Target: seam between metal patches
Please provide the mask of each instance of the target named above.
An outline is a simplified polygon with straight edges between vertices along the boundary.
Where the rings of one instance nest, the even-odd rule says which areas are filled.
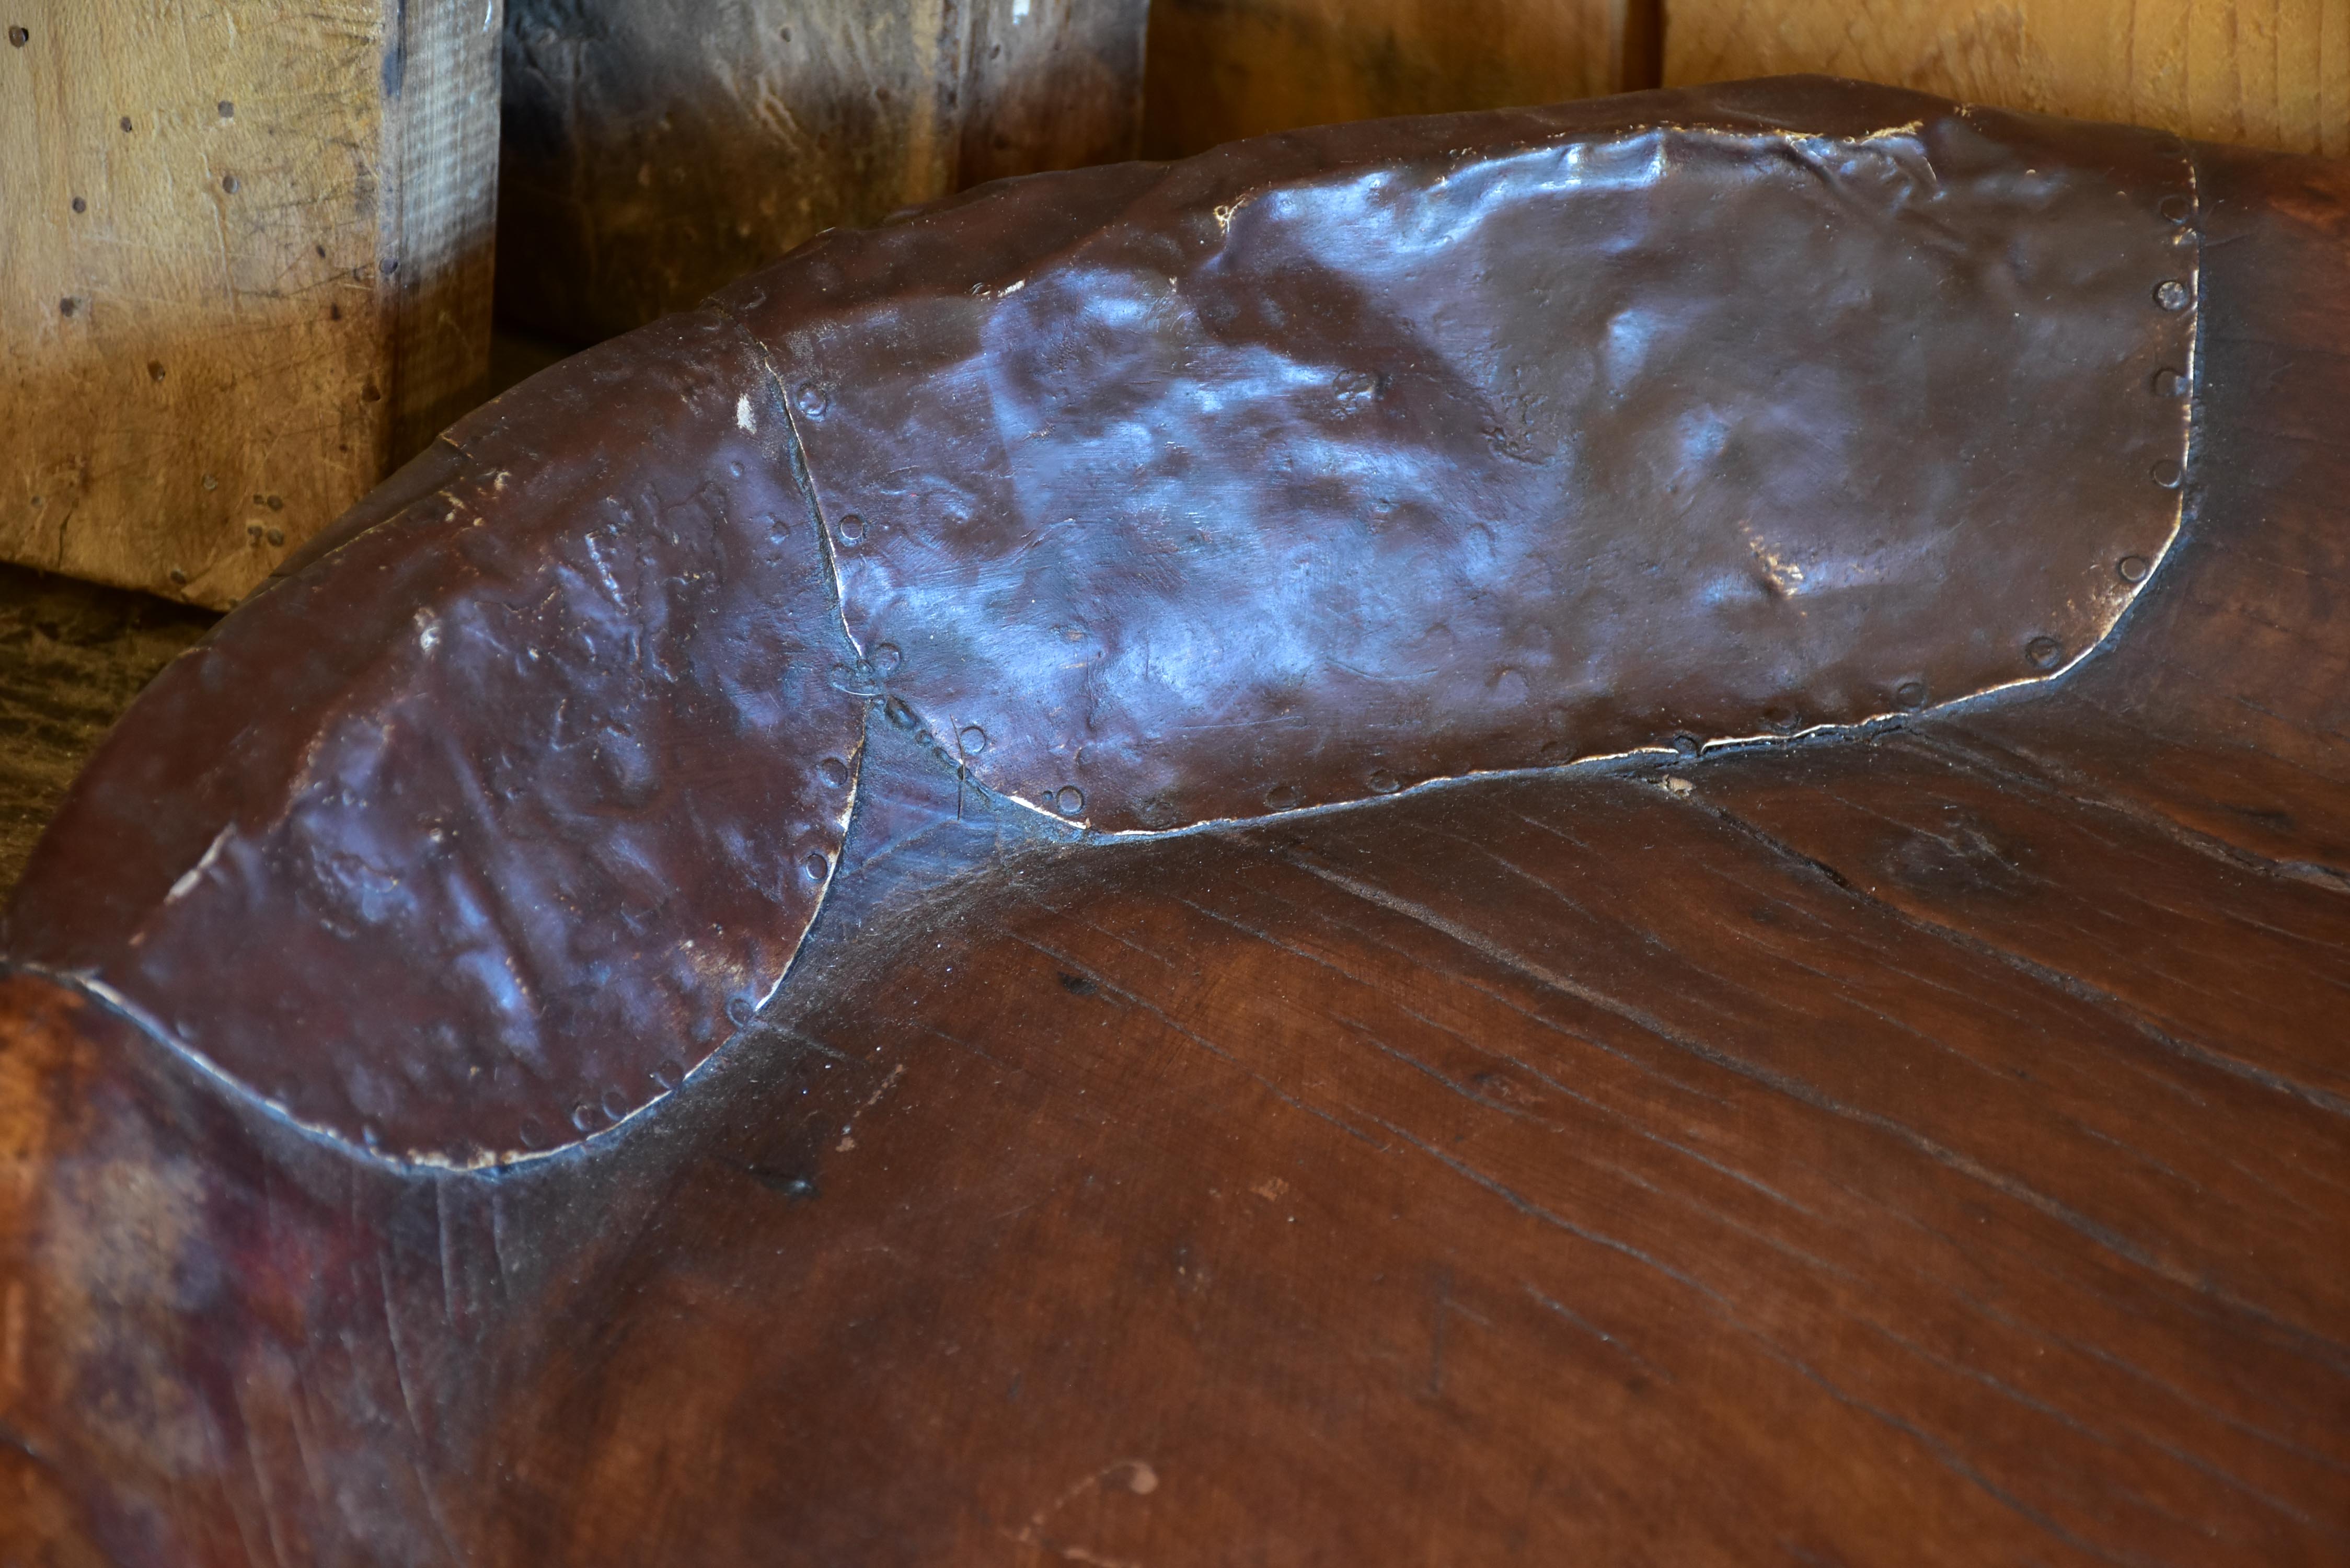
[[[750,346],[768,375],[783,416],[787,456],[794,483],[799,492],[831,584],[837,621],[861,672],[872,670],[866,649],[848,625],[846,613],[846,587],[806,459],[806,451],[787,388],[768,346],[733,312],[713,297],[704,304],[733,326]],[[868,726],[876,715],[913,732],[918,742],[957,772],[959,781],[990,794],[996,794],[945,748],[931,725],[877,673],[874,690],[864,692]],[[857,768],[849,787],[848,813],[852,815],[861,790],[863,759],[869,743],[860,741]],[[839,870],[837,864],[819,893],[819,905]],[[789,965],[765,1000],[778,993],[789,971]]]
[[[0,960],[0,972],[28,974],[82,996],[131,1025],[168,1057],[190,1068],[224,1091],[232,1101],[335,1151],[394,1169],[426,1168],[456,1172],[507,1166],[544,1156],[489,1154],[464,1165],[432,1155],[397,1156],[373,1149],[330,1128],[308,1122],[271,1100],[202,1053],[183,1042],[144,1008],[95,975],[20,959]]]
[[[2179,156],[2186,168],[2189,205],[2189,232],[2193,237],[2189,275],[2189,310],[2186,372],[2189,403],[2186,432],[2180,459],[2182,474],[2172,533],[2130,601],[2134,607],[2173,553],[2189,523],[2190,504],[2199,493],[2199,469],[2202,444],[2203,419],[2202,370],[2207,317],[2202,292],[2201,262],[2206,229],[2199,167],[2191,145],[2181,139],[2178,143]],[[2117,618],[2106,638],[2116,634],[2122,618]]]
[[[836,619],[848,645],[861,662],[866,657],[865,650],[847,622],[845,585],[806,461],[805,444],[799,431],[787,389],[767,345],[741,318],[713,297],[704,304],[733,326],[748,344],[771,379],[777,406],[782,410],[787,462],[795,486],[798,490],[832,588]]]
[[[328,1149],[379,1168],[405,1172],[428,1171],[456,1176],[504,1171],[576,1153],[667,1104],[693,1075],[703,1071],[749,1030],[741,1026],[675,1085],[609,1126],[545,1149],[484,1148],[474,1158],[461,1161],[424,1150],[392,1151],[370,1147],[335,1129],[301,1118],[181,1039],[145,1008],[94,974],[60,969],[26,959],[0,959],[0,974],[19,973],[33,976],[81,996],[124,1021],[172,1059],[219,1087],[234,1105],[246,1108]],[[806,944],[805,932],[759,1006],[764,1007],[788,981]],[[820,889],[808,929],[812,929],[837,876],[831,876]]]

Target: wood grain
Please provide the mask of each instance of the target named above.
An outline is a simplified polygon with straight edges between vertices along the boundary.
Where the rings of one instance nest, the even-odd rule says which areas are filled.
[[[1664,79],[1676,86],[1790,72],[1824,72],[1904,86],[2003,107],[2167,128],[2197,138],[2335,157],[2350,152],[2350,11],[2334,0],[1666,0]]]
[[[502,317],[562,339],[590,342],[682,308],[827,227],[870,225],[896,211],[993,178],[1133,157],[1139,126],[1145,0],[701,0],[657,6],[627,0],[514,0],[507,29],[497,297]]]
[[[224,608],[422,442],[472,396],[486,366],[497,0],[333,0],[296,11],[244,0],[195,11],[106,0],[28,0],[11,11],[10,47],[0,47],[0,417],[11,432],[0,462],[0,558]]]
[[[1151,9],[1145,146],[1149,157],[1182,157],[1238,138],[1310,125],[1378,117],[1544,103],[1658,85],[1656,0],[1160,0]]]
[[[2343,995],[2350,987],[2350,444],[2330,422],[2350,378],[2350,166],[2206,148],[2197,480],[2180,541],[2108,646],[2054,682],[1871,730],[1661,763],[1482,780],[1234,830],[1090,845],[1033,837],[893,725],[875,729],[836,887],[776,1001],[653,1114],[555,1158],[468,1172],[366,1160],[265,1110],[91,998],[32,974],[0,980],[0,1499],[26,1498],[16,1551],[140,1563],[456,1560],[485,1564],[1076,1563],[2339,1563],[2350,1547],[2350,1180]]]
[[[202,636],[216,618],[202,610],[19,567],[0,566],[0,895],[15,882],[32,845],[97,742],[140,688],[169,661]]]

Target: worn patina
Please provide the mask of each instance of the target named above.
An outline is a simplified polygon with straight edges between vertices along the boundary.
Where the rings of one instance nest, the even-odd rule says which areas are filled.
[[[1974,109],[1895,89],[1800,79],[1268,137],[1172,165],[1131,164],[1009,182],[803,250],[712,302],[558,366],[473,415],[158,680],[97,758],[32,862],[5,929],[9,956],[83,986],[302,1127],[391,1159],[470,1167],[533,1157],[619,1124],[662,1097],[779,986],[835,871],[868,722],[911,732],[963,785],[1093,834],[1142,834],[1367,799],[1447,778],[1853,725],[2058,674],[2106,636],[2171,544],[2187,471],[2197,294],[2195,180],[2174,138]]]

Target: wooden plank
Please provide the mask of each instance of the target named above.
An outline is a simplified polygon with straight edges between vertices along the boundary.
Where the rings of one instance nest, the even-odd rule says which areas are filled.
[[[2063,973],[2141,1029],[2149,1048],[2182,1054],[2350,1116],[2350,1061],[2333,1038],[2332,1023],[2349,1003],[2350,902],[2337,888],[2196,852],[2177,836],[2108,806],[2094,792],[1999,763],[1928,724],[1923,738],[1890,737],[1825,768],[1753,767],[1742,758],[1707,774],[1691,798],[1740,818],[1790,851],[1833,867],[1853,889],[1926,928],[2028,968]],[[2231,977],[2225,989],[2210,983],[2220,971]]]
[[[0,78],[0,413],[11,437],[0,460],[0,558],[224,608],[462,408],[485,369],[498,0],[333,0],[291,11],[262,0],[166,8],[119,0],[28,0],[14,8]]]
[[[515,0],[507,30],[497,290],[501,317],[573,342],[592,341],[684,307],[827,227],[870,225],[895,211],[988,179],[1133,157],[1139,128],[1145,0],[699,0],[663,5],[636,0]]]
[[[2328,155],[2350,154],[2350,10],[2335,0],[1666,0],[1664,80],[1681,85],[1794,72],[1823,72],[1898,85],[2002,107],[2168,128],[2196,138]]]
[[[1151,12],[1145,145],[1150,157],[1180,157],[1233,139],[1303,126],[1378,117],[1543,103],[1654,86],[1657,81],[1655,0],[1159,0]]]
[[[13,885],[36,839],[96,742],[149,679],[208,629],[215,618],[204,611],[14,566],[0,566],[0,899]]]

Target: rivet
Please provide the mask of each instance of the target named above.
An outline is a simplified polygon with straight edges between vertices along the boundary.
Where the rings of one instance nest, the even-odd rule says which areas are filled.
[[[885,677],[894,672],[902,664],[902,652],[896,645],[885,642],[875,646],[868,657],[868,661],[875,671]]]
[[[1925,705],[1929,691],[1923,681],[1913,680],[1902,682],[1895,690],[1895,700],[1898,707],[1904,711],[1917,711]]]
[[[2121,558],[2116,565],[2117,573],[2125,581],[2135,584],[2144,581],[2149,574],[2151,565],[2146,556],[2130,555]]]
[[[8,38],[11,45],[19,47],[25,47],[29,38],[28,30],[20,26],[11,26],[8,30]]]
[[[592,1130],[595,1123],[595,1109],[588,1104],[583,1102],[572,1107],[569,1119],[577,1130],[584,1134]]]
[[[803,871],[812,881],[822,881],[830,871],[830,861],[823,853],[809,853],[803,862]]]
[[[2165,368],[2157,371],[2153,379],[2153,389],[2158,397],[2173,398],[2184,395],[2188,389],[2187,379],[2178,369]]]
[[[1274,785],[1263,796],[1263,805],[1272,810],[1284,811],[1295,808],[1303,800],[1303,790],[1298,784],[1285,783]]]
[[[517,1129],[518,1139],[525,1148],[536,1150],[545,1146],[546,1137],[542,1125],[535,1119],[525,1118]]]
[[[1065,786],[1059,790],[1054,798],[1054,803],[1062,815],[1074,817],[1078,815],[1084,811],[1085,798],[1083,792],[1076,786]]]
[[[238,177],[232,173],[223,176],[222,186],[224,192],[231,194],[235,193],[239,188]]]
[[[187,574],[182,569],[174,567],[170,570],[168,574],[169,578],[174,585],[184,585],[188,580]]]
[[[255,543],[262,542],[264,535],[264,530],[261,524],[255,523],[247,524],[247,532],[250,540]]]
[[[219,117],[223,119],[233,118],[234,113],[234,106],[232,100],[219,100],[216,107]]]
[[[1671,742],[1673,749],[1678,754],[1686,759],[1698,757],[1701,750],[1701,744],[1696,736],[1685,732],[1674,736]]]
[[[61,317],[69,318],[75,315],[77,308],[77,300],[70,296],[60,299],[59,311]]]
[[[2183,310],[2189,302],[2189,292],[2184,283],[2175,279],[2166,279],[2157,286],[2153,294],[2154,300],[2161,308],[2170,311]]]
[[[270,510],[275,511],[282,510],[284,504],[282,496],[276,494],[268,494],[265,499],[265,504]]]
[[[958,742],[962,753],[968,756],[976,756],[983,753],[988,745],[988,737],[981,727],[975,725],[963,728],[959,733]]]
[[[621,1091],[617,1087],[610,1087],[602,1095],[600,1104],[606,1116],[615,1122],[621,1120],[628,1113],[630,1107]]]
[[[865,533],[865,524],[860,514],[852,513],[842,515],[837,522],[835,531],[837,537],[844,543],[853,545],[861,540]]]
[[[2043,636],[2030,639],[2025,648],[2026,659],[2036,669],[2044,670],[2054,669],[2062,656],[2062,646],[2055,639]]]
[[[814,384],[807,384],[800,389],[795,400],[798,410],[806,418],[817,419],[824,414],[828,405],[828,399],[823,388]]]
[[[2183,479],[2183,472],[2179,463],[2175,460],[2165,458],[2156,462],[2149,470],[2150,476],[2157,484],[2167,489],[2178,487]]]
[[[147,366],[147,370],[151,381],[161,384],[166,378],[166,368],[159,361],[150,361]]]
[[[267,530],[266,536],[269,544],[275,546],[282,546],[286,541],[286,535],[281,528],[272,527]]]
[[[848,784],[850,776],[848,767],[844,760],[837,757],[826,757],[818,763],[817,772],[820,780],[828,787],[837,789],[844,787]]]
[[[2163,217],[2175,223],[2185,223],[2192,213],[2192,203],[2186,196],[2174,193],[2164,198],[2158,204],[2158,211]]]
[[[681,1064],[673,1059],[664,1059],[649,1075],[659,1087],[666,1091],[673,1091],[682,1080],[684,1070]]]
[[[1400,788],[1400,780],[1393,774],[1385,770],[1375,770],[1367,775],[1365,782],[1369,789],[1378,794],[1391,794]]]
[[[87,212],[87,202],[83,197],[76,196],[71,199],[70,205],[71,211],[77,213],[83,213]]]
[[[119,121],[120,130],[125,133],[130,133],[133,130],[133,122],[130,117],[124,116]]]

